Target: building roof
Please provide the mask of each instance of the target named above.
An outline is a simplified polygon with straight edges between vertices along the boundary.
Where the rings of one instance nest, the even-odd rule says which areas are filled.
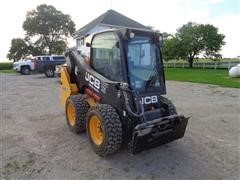
[[[84,36],[92,29],[98,25],[106,26],[111,27],[118,27],[116,28],[123,27],[127,27],[136,29],[151,30],[150,28],[143,25],[121,14],[111,9],[109,10],[95,19],[91,21],[91,22],[84,26],[74,33],[75,38],[76,37],[80,37]]]

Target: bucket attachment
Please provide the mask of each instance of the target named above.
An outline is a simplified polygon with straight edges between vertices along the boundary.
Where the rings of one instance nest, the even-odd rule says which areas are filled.
[[[132,136],[132,139],[129,144],[129,148],[131,153],[134,154],[138,153],[146,149],[152,148],[169,142],[183,137],[185,132],[189,117],[187,117],[187,118],[182,115],[173,115],[169,116],[145,122],[146,123],[139,124],[134,128]]]

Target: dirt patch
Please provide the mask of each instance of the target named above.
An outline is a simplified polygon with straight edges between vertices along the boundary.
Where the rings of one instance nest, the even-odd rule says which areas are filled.
[[[167,82],[168,97],[172,100],[177,107],[178,113],[191,117],[186,133],[184,138],[162,146],[146,151],[134,156],[129,154],[127,148],[123,148],[120,152],[111,156],[104,158],[97,156],[91,149],[86,134],[76,135],[70,132],[66,124],[65,115],[60,103],[60,86],[57,78],[44,78],[43,75],[33,75],[25,76],[1,74],[1,101],[2,107],[1,116],[1,136],[2,148],[1,152],[3,156],[1,171],[3,176],[0,178],[11,179],[129,179],[184,179],[188,178],[201,179],[239,179],[239,150],[240,90],[229,88],[222,88],[217,86],[178,82]]]

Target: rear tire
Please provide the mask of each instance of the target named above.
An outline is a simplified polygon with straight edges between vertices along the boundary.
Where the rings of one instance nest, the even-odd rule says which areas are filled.
[[[80,94],[78,95],[73,95],[69,96],[66,102],[65,109],[65,111],[67,123],[71,131],[77,134],[84,132],[85,132],[86,128],[86,115],[88,111],[89,107],[88,103],[86,102],[85,97],[85,96]]]
[[[88,112],[86,122],[87,120],[87,132],[89,139],[91,145],[95,153],[101,156],[105,156],[114,153],[119,150],[122,144],[122,125],[119,116],[116,111],[113,107],[107,104],[100,104],[96,106],[98,107],[93,108]]]
[[[70,79],[71,83],[76,83],[75,67],[74,58],[72,54],[69,53],[71,52],[66,52],[65,55],[66,62],[67,66],[67,70],[70,75]]]
[[[50,67],[49,67],[45,69],[45,73],[46,77],[50,77],[48,78],[53,77],[55,76],[55,72],[54,68]]]
[[[30,73],[30,68],[28,67],[22,67],[21,70],[21,74],[25,75],[29,75]]]

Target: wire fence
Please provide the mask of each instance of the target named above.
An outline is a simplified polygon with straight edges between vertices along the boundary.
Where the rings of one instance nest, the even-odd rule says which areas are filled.
[[[206,68],[213,69],[230,69],[232,67],[238,65],[236,64],[240,64],[240,59],[239,61],[225,62],[194,62],[193,64],[193,68],[197,68],[208,69]],[[169,68],[187,68],[189,67],[189,63],[187,62],[165,62],[164,65],[164,67]]]

